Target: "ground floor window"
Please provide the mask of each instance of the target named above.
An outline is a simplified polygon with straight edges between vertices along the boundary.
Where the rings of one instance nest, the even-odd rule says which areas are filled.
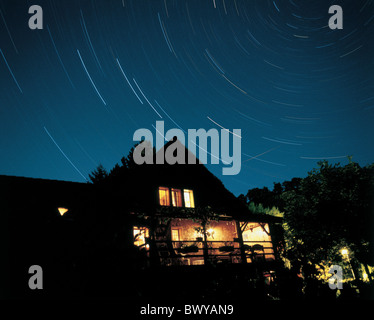
[[[247,262],[253,262],[259,260],[275,260],[271,236],[270,235],[269,225],[266,223],[255,223],[241,223],[243,240],[244,245],[248,248],[247,253],[248,255]]]
[[[133,229],[134,245],[140,247],[145,246],[147,249],[146,238],[150,237],[149,236],[149,229],[145,227],[140,227],[134,226]]]

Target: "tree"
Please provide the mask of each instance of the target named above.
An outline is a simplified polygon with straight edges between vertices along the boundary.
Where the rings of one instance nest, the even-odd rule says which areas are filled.
[[[101,163],[90,175],[89,173],[89,177],[92,183],[99,183],[103,181],[109,176],[107,171],[106,170]]]
[[[365,266],[374,264],[373,258],[372,227],[374,176],[374,165],[362,167],[352,161],[347,165],[343,167],[339,164],[333,165],[324,160],[304,178],[297,182],[297,186],[287,185],[287,190],[280,196],[284,202],[284,212],[285,245],[284,256],[290,260],[292,264],[300,264],[305,277],[318,277],[321,273],[317,269],[323,270],[326,265],[337,264],[346,264],[341,253],[341,248],[348,248],[353,268],[358,268],[361,263]]]
[[[272,207],[274,198],[272,192],[266,187],[262,187],[264,188],[256,188],[249,190],[246,196],[248,200],[248,202],[252,202],[256,204],[260,204],[260,203],[265,207]]]
[[[115,165],[108,173],[101,163],[89,176],[91,183],[96,184],[105,181],[111,180],[112,182],[118,178],[123,178],[128,176],[130,170],[134,170],[139,166],[134,163],[133,155],[135,148],[141,143],[136,143],[131,149],[126,157],[121,157],[121,165],[117,163]]]
[[[245,196],[241,194],[238,198],[242,201],[246,203],[252,203],[256,205],[261,205],[266,208],[270,208],[275,207],[282,211],[283,211],[284,207],[284,201],[281,196],[285,192],[294,190],[298,190],[300,186],[301,178],[292,178],[291,181],[285,181],[282,183],[274,183],[273,190],[270,190],[266,187],[260,188],[256,188],[249,190]]]

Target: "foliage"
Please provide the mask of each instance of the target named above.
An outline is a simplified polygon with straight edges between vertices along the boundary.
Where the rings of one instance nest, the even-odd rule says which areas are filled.
[[[101,163],[90,175],[89,173],[89,178],[92,183],[99,183],[103,181],[108,177],[108,173]]]
[[[95,184],[99,183],[103,181],[114,180],[112,179],[122,175],[126,176],[130,170],[132,170],[138,166],[134,161],[133,155],[135,148],[141,143],[136,143],[130,150],[127,156],[121,158],[121,164],[116,163],[114,167],[108,172],[101,163],[89,176],[91,183]]]
[[[241,194],[238,198],[244,202],[248,204],[254,204],[261,205],[265,208],[277,208],[281,211],[283,211],[284,205],[284,199],[280,196],[285,192],[292,191],[296,191],[300,188],[301,178],[292,178],[291,181],[285,181],[281,184],[282,183],[274,183],[273,190],[269,190],[267,187],[250,189],[246,195]]]
[[[285,210],[285,229],[288,246],[287,251],[301,262],[307,260],[316,264],[323,260],[341,262],[340,248],[346,247],[350,248],[350,252],[354,253],[356,259],[363,263],[368,264],[373,263],[369,251],[369,247],[371,239],[371,221],[373,181],[373,166],[361,168],[357,163],[351,162],[342,168],[339,164],[332,166],[326,161],[319,163],[319,167],[311,171],[306,178],[302,179],[299,188],[295,190],[284,192],[281,197],[284,202]]]
[[[248,205],[249,210],[254,214],[258,214],[269,215],[277,217],[283,217],[283,213],[276,207],[274,206],[270,208],[266,208],[261,204],[263,203],[255,204],[254,202],[250,202]]]
[[[296,270],[301,270],[305,278],[309,277],[326,280],[330,276],[326,271],[326,267],[335,264],[343,266],[345,275],[349,275],[363,265],[374,265],[374,261],[372,232],[373,218],[374,165],[363,167],[351,160],[344,167],[339,164],[332,165],[325,161],[319,162],[318,167],[309,172],[306,178],[295,178],[288,182],[274,184],[273,192],[266,188],[249,190],[246,196],[242,196],[247,202],[253,213],[266,214],[266,206],[270,207],[278,204],[284,215],[284,243],[281,254]],[[341,248],[348,248],[350,262],[341,255]]]

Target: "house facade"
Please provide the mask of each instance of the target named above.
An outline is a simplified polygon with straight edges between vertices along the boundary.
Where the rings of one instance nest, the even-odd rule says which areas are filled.
[[[133,233],[134,245],[145,254],[149,260],[149,265],[170,266],[188,266],[242,264],[270,264],[276,261],[276,247],[273,242],[272,233],[273,226],[281,221],[276,217],[253,215],[245,205],[223,186],[222,182],[206,169],[206,167],[196,161],[197,164],[154,165],[155,170],[153,174],[147,176],[151,187],[149,191],[149,198],[152,205],[143,217],[133,222]],[[192,156],[186,148],[186,158]],[[168,145],[158,152],[165,152]]]
[[[1,247],[5,254],[0,275],[0,296],[11,297],[34,298],[71,296],[80,297],[109,295],[133,298],[136,291],[142,297],[156,289],[172,297],[177,293],[187,296],[196,294],[196,283],[204,283],[199,288],[206,294],[209,282],[228,275],[246,290],[260,271],[261,275],[270,281],[277,258],[277,247],[272,230],[280,221],[274,217],[253,215],[247,206],[225,188],[221,181],[197,161],[191,165],[142,165],[120,170],[101,183],[93,184],[4,176],[0,176],[0,184],[2,207],[0,211]],[[29,275],[27,271],[33,265],[41,265],[46,288],[38,292],[30,290],[28,286]],[[242,277],[238,281],[237,274]]]
[[[198,204],[194,199],[194,190],[161,186],[157,189],[159,210],[155,216],[145,216],[142,222],[133,226],[134,245],[145,252],[149,258],[156,257],[157,263],[163,266],[222,264],[254,263],[275,261],[274,247],[270,230],[271,224],[265,219],[256,219],[248,214],[248,218],[236,218],[222,214],[216,214],[211,211],[196,213]]]

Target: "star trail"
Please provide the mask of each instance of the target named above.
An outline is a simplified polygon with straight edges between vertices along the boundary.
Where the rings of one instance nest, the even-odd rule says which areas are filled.
[[[237,176],[222,176],[221,165],[206,164],[233,194],[245,193],[250,188],[268,186],[296,177],[303,177],[322,160],[345,164],[350,156],[362,166],[374,162],[374,58],[374,1],[366,0],[349,1],[243,0],[87,0],[73,1],[39,0],[34,3],[43,8],[43,29],[31,30],[28,25],[30,1],[0,0],[0,174],[85,182],[90,172],[100,163],[109,171],[134,146],[133,133],[140,128],[152,129],[157,120],[165,120],[165,129],[178,128],[185,132],[189,129],[214,128],[232,133],[234,129],[241,129],[242,169]],[[329,7],[337,4],[343,8],[343,29],[329,29]]]

